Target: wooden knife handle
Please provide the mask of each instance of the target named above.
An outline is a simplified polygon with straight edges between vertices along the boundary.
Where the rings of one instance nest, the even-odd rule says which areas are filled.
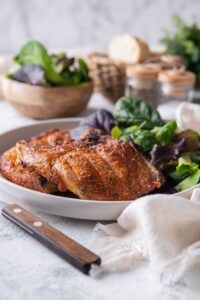
[[[46,222],[42,220],[23,208],[16,204],[12,204],[7,206],[2,209],[2,215],[17,225],[43,244],[50,249],[70,263],[72,265],[84,273],[88,275],[91,265],[91,264],[95,264],[100,265],[101,261],[99,256],[98,256],[64,234],[50,225]]]

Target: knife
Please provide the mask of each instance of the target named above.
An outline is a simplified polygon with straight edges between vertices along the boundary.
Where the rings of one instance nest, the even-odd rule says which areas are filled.
[[[89,274],[92,264],[100,265],[101,261],[100,257],[95,254],[63,233],[52,226],[43,220],[37,217],[36,216],[20,206],[16,204],[12,204],[7,206],[2,209],[2,215],[25,231],[44,245],[51,250],[64,259],[76,268],[85,274]]]

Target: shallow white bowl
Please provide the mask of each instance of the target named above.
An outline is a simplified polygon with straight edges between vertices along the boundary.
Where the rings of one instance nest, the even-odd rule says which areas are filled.
[[[0,176],[0,187],[3,192],[7,194],[6,201],[10,203],[18,203],[27,208],[34,208],[52,214],[74,218],[93,220],[116,220],[120,214],[132,201],[105,201],[87,200],[77,199],[65,197],[46,194],[28,189],[15,184]],[[0,155],[15,144],[19,139],[27,139],[44,131],[50,128],[56,128],[71,129],[77,126],[80,121],[80,118],[71,118],[67,119],[63,119],[39,122],[36,124],[18,128],[7,132],[0,135]],[[176,194],[189,198],[194,187],[183,192]]]

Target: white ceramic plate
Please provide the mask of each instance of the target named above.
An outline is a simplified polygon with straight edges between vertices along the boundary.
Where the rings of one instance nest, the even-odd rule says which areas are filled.
[[[93,220],[116,220],[120,214],[131,201],[106,201],[84,200],[46,194],[24,188],[13,183],[0,176],[0,185],[1,191],[7,194],[6,201],[10,203],[18,203],[28,208],[34,208],[52,214],[74,218]],[[71,118],[69,119],[64,119],[45,121],[39,122],[35,124],[24,127],[22,127],[12,130],[0,135],[0,155],[15,144],[19,139],[26,139],[38,134],[50,128],[56,128],[71,129],[77,126],[81,118]],[[177,194],[182,195],[188,198],[194,188]]]

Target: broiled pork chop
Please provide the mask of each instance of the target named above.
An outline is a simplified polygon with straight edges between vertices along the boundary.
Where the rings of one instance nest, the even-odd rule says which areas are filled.
[[[84,199],[109,200],[131,200],[148,193],[156,188],[161,186],[162,179],[159,173],[143,156],[131,143],[125,141],[115,140],[107,136],[91,139],[85,136],[83,141],[72,141],[63,145],[51,146],[30,145],[29,143],[23,142],[18,143],[17,147],[21,154],[23,162],[34,169],[42,176],[46,178],[51,182],[57,183],[59,191],[64,191],[68,190]]]
[[[43,176],[39,173],[33,167],[29,166],[22,161],[21,153],[16,145],[7,151],[1,156],[0,161],[0,171],[3,176],[9,180],[17,184],[27,188],[42,192],[49,193],[55,193],[58,189],[56,184],[48,181],[46,177]],[[68,143],[70,140],[70,136],[68,131],[64,130],[50,129],[48,131],[30,139],[27,143],[31,146],[37,146],[39,145],[44,147],[45,145],[49,147],[52,146]]]
[[[56,169],[60,177],[68,189],[69,190],[83,199],[110,200],[132,200],[153,190],[161,186],[162,179],[159,173],[137,150],[131,143],[125,141],[115,140],[110,138],[106,138],[95,145],[85,144],[84,147],[75,149],[58,158],[54,163],[53,169]]]
[[[57,190],[57,186],[53,183],[48,182],[45,177],[44,177],[37,173],[34,169],[27,166],[19,159],[18,154],[16,147],[13,147],[5,153],[2,156],[0,160],[0,170],[2,175],[9,180],[21,186],[38,191],[51,194],[56,192]]]
[[[67,152],[72,150],[73,146],[73,141],[67,144],[54,146],[42,145],[36,145],[28,143],[25,141],[20,141],[16,146],[24,164],[32,168],[39,174],[44,177],[50,182],[55,183],[58,187],[58,191],[64,192],[68,190],[68,189],[65,185],[60,178],[59,174],[54,170],[54,163],[57,158],[63,155]]]
[[[49,130],[29,139],[27,142],[30,144],[28,145],[38,145],[42,146],[43,145],[52,146],[63,145],[69,143],[71,140],[70,133],[68,130],[58,129],[49,129]]]

